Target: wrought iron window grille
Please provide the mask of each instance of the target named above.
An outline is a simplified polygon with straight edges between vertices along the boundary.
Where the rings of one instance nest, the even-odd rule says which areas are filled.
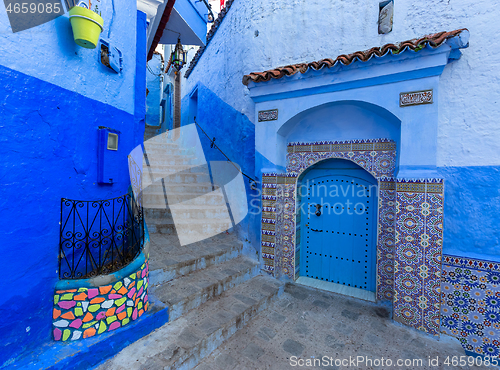
[[[84,279],[112,273],[126,266],[138,256],[144,246],[144,224],[143,209],[135,200],[132,192],[112,199],[93,201],[81,201],[62,198],[61,203],[59,268],[59,279]]]

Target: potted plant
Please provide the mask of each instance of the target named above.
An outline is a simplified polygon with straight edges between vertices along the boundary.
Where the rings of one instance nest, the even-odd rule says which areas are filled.
[[[85,48],[92,49],[96,48],[100,35],[103,30],[103,20],[101,16],[95,12],[91,10],[87,4],[82,1],[72,8],[69,12],[69,16],[73,31],[74,39],[77,44]]]

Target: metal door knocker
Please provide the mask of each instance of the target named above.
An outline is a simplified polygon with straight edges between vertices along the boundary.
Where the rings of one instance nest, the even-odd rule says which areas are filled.
[[[315,205],[316,209],[316,213],[315,211],[316,216],[320,216],[321,214],[321,210],[322,206],[320,204],[317,204]]]

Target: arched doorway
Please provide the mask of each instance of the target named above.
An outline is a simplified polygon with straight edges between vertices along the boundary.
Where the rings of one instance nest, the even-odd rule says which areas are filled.
[[[396,194],[396,184],[394,178],[396,159],[396,142],[386,139],[371,139],[366,140],[340,141],[328,141],[308,143],[301,142],[287,144],[287,170],[285,174],[272,173],[263,174],[262,217],[262,256],[265,270],[279,277],[283,276],[302,284],[371,301],[392,301],[394,294],[395,234]],[[366,290],[306,277],[301,269],[302,265],[301,257],[303,248],[302,237],[305,230],[301,221],[304,212],[300,212],[301,203],[299,181],[303,180],[309,171],[324,163],[329,160],[338,160],[337,163],[354,163],[374,177],[366,178],[374,185],[376,178],[378,202],[375,207],[377,224],[376,231],[376,293]]]
[[[367,171],[355,163],[344,159],[327,159],[311,167],[302,174],[297,184],[297,191],[300,208],[300,265],[300,275],[308,278],[372,292],[376,292],[377,226],[378,196],[376,179]]]

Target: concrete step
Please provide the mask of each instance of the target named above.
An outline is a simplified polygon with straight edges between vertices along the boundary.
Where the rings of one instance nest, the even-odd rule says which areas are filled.
[[[166,150],[158,150],[150,150],[146,152],[146,157],[150,163],[160,163],[164,160],[171,159],[176,159],[187,158],[195,162],[199,162],[198,158],[194,154],[192,151],[186,149],[174,150],[164,149]]]
[[[150,219],[147,223],[148,230],[152,233],[157,233],[171,235],[177,234],[184,244],[195,241],[200,241],[216,235],[232,228],[232,224],[228,216],[227,218],[213,219],[176,219],[174,224],[173,220],[165,219]]]
[[[186,206],[189,205],[220,205],[225,204],[225,198],[221,192],[213,192],[202,195],[199,193],[169,193],[168,198],[169,202],[176,204],[181,203]],[[145,208],[160,209],[165,209],[166,207],[165,195],[155,194],[143,194],[142,199],[143,205]]]
[[[174,214],[178,217],[185,219],[218,219],[227,217],[228,213],[227,205],[223,204],[224,205],[192,205],[184,206],[180,209],[176,210]],[[172,212],[170,208],[162,209],[155,209],[145,208],[144,211],[146,222],[153,219],[161,219],[172,220]]]
[[[150,169],[154,172],[172,171],[172,166],[176,166],[173,164],[167,163],[169,164],[163,163],[163,158],[159,157],[157,161],[154,162],[149,164],[149,168],[147,163],[143,161],[143,168],[148,170]],[[202,166],[197,164],[198,160],[195,158],[193,158],[193,164],[189,163],[190,167],[196,166],[198,167],[197,171],[192,171],[188,173],[192,173],[195,172],[208,174],[208,168],[205,164],[202,168]],[[173,168],[176,169],[176,167]]]
[[[178,172],[186,173],[190,173],[191,171],[195,172],[196,171],[191,168],[187,168],[187,167],[182,170],[178,171],[175,169],[165,169],[161,170],[157,169],[157,168],[150,172],[149,171],[145,174],[147,177],[147,181],[151,183],[151,178],[153,179],[153,183],[159,181],[163,179],[166,181],[170,182],[170,178],[176,175],[180,173]]]
[[[148,152],[149,165],[153,167],[161,166],[180,165],[189,165],[195,163],[196,157],[189,155],[173,155],[161,153],[156,154],[152,155]],[[144,160],[144,164],[147,165],[147,164]]]
[[[180,173],[185,174],[194,173],[199,174],[200,172],[199,166],[187,165],[165,165],[164,167],[160,167],[156,165],[151,166],[153,167],[149,167],[143,166],[143,176],[147,176],[148,181],[150,181],[152,175],[154,182],[171,176]]]
[[[143,166],[145,167],[149,165],[151,166],[155,165],[161,168],[164,167],[168,167],[172,165],[171,160],[179,159],[179,161],[189,159],[188,164],[196,164],[201,161],[195,156],[190,154],[169,154],[160,153],[147,156],[147,161],[143,158]]]
[[[177,151],[167,151],[169,150],[163,152],[157,151],[146,152],[147,161],[151,164],[168,164],[171,162],[167,162],[171,159],[177,159],[186,158],[190,160],[189,164],[190,163],[197,163],[201,161],[189,151],[185,150]],[[143,163],[146,163],[145,159]]]
[[[165,145],[171,147],[179,147],[179,143],[176,141],[172,140],[164,135],[157,135],[157,136],[150,138],[146,143],[145,141],[145,145],[150,146],[161,145]]]
[[[151,127],[147,125],[146,126],[144,136],[144,141],[146,141],[158,135],[158,128],[156,127]]]
[[[205,182],[210,183],[210,175],[205,172],[188,172],[184,173],[176,173],[170,174],[163,180],[168,183],[203,183]],[[168,172],[168,168],[166,171],[165,168],[170,166],[161,167],[163,166],[154,166],[158,171],[155,172]],[[149,187],[156,188],[162,188],[161,182],[157,182],[150,185]],[[148,171],[145,167],[146,172],[145,173],[146,176],[150,176]]]
[[[167,282],[195,271],[209,267],[232,259],[239,256],[243,248],[243,243],[237,239],[236,234],[229,234],[223,233],[205,240],[185,246],[181,246],[176,235],[154,234],[150,234],[150,285],[156,285]]]
[[[149,159],[148,164],[145,160],[143,163],[143,167],[144,171],[153,172],[165,172],[170,173],[175,171],[178,172],[184,171],[188,173],[187,169],[193,169],[193,167],[200,167],[197,163],[198,160],[195,158],[190,158],[189,161],[185,161],[179,160],[178,163],[172,159],[166,158],[168,157],[161,155],[156,156]],[[199,168],[195,171],[190,172],[200,172]]]
[[[172,135],[169,133],[164,133],[157,135],[150,139],[148,142],[153,143],[167,143],[173,145],[178,145],[178,141],[172,139]]]
[[[188,154],[190,155],[194,154],[194,149],[171,144],[155,143],[150,143],[149,141],[145,143],[144,147],[147,154],[160,154],[177,155],[181,155]]]
[[[268,276],[258,275],[212,299],[178,319],[163,326],[147,336],[129,346],[100,366],[100,370],[172,369],[191,369],[244,326],[258,314],[276,301],[283,291],[283,284],[275,279]]]
[[[173,193],[200,193],[202,194],[210,192],[214,190],[210,182],[190,183],[173,183],[164,181],[165,188],[168,194]],[[143,191],[143,195],[154,195],[163,194],[163,185],[161,181],[152,184],[146,187]]]
[[[210,266],[204,269],[195,271],[190,274],[156,286],[151,286],[149,293],[169,307],[169,321],[174,321],[182,315],[239,284],[250,279],[258,274],[260,269],[258,262],[247,257],[241,256],[222,263]]]

